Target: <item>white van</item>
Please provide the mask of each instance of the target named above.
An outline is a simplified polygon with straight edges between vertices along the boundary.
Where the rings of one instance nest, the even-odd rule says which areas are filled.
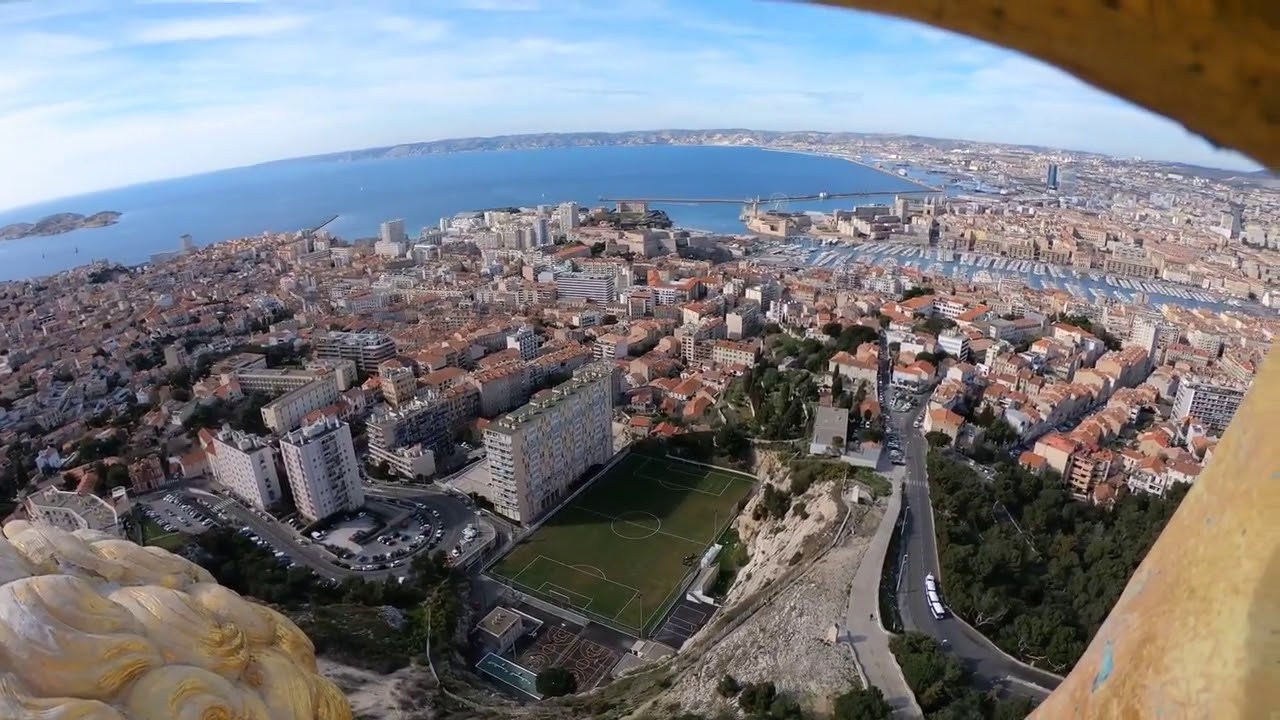
[[[942,620],[946,615],[946,611],[940,602],[935,601],[930,603],[930,608],[935,619]]]
[[[930,604],[940,604],[940,599],[935,590],[927,590],[927,597]]]
[[[927,592],[936,592],[936,584],[934,576],[931,574],[927,574],[925,578],[925,587]]]

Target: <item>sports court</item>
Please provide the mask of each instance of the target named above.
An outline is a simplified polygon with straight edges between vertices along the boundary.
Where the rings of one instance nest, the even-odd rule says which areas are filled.
[[[738,502],[749,494],[755,482],[749,476],[674,459],[632,453],[518,545],[492,569],[492,573],[517,589],[596,619],[641,634],[651,629],[674,600],[681,581],[697,564],[703,554],[733,518]]]

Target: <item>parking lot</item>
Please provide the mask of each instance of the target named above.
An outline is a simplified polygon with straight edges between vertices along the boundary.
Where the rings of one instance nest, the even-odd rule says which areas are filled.
[[[213,527],[216,523],[216,516],[206,508],[200,506],[180,495],[169,493],[164,496],[145,501],[140,508],[145,518],[167,533],[199,534]]]

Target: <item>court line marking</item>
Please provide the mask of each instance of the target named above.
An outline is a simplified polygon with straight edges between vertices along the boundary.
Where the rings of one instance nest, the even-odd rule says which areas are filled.
[[[606,513],[579,505],[578,508],[589,513],[608,519],[626,524],[631,524],[649,531],[653,529],[644,525],[610,515]],[[654,534],[661,534],[690,543],[696,546],[705,547],[705,543],[659,529]]]

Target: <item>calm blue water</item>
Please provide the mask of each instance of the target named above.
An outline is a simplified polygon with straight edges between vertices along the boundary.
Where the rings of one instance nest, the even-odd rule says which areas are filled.
[[[0,279],[46,275],[103,257],[129,264],[145,262],[151,253],[174,249],[185,232],[201,245],[269,231],[290,231],[317,225],[336,213],[340,218],[327,229],[347,239],[376,235],[380,221],[403,217],[411,235],[445,216],[468,210],[507,205],[524,206],[575,200],[584,205],[599,205],[599,197],[639,196],[741,198],[787,194],[919,189],[900,178],[839,159],[748,148],[652,146],[561,149],[450,154],[350,162],[302,160],[236,169],[106,191],[0,212],[0,224],[34,220],[52,213],[115,210],[124,214],[116,225],[55,236],[0,242]],[[680,226],[726,232],[741,232],[740,205],[661,205]],[[795,204],[790,209],[825,210],[892,198],[888,197]]]

